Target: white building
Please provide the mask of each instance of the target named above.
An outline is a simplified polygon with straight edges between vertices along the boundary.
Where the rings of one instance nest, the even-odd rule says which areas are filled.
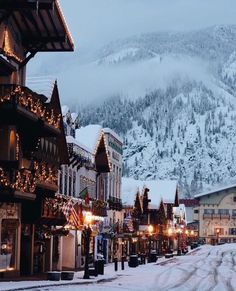
[[[216,244],[217,243],[232,242],[236,242],[236,185],[230,185],[196,195],[195,194],[195,199],[199,200],[199,206],[195,208],[194,215],[195,220],[199,221],[199,238],[205,239],[206,243]]]

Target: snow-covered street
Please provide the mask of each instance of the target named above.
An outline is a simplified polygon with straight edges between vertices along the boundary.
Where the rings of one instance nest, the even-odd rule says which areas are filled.
[[[218,291],[229,290],[236,290],[236,244],[224,244],[226,245],[213,246],[205,245],[191,252],[187,255],[170,259],[161,258],[155,263],[141,265],[136,268],[129,268],[126,264],[124,272],[120,270],[116,273],[112,264],[105,267],[105,276],[99,276],[100,282],[98,283],[92,280],[90,284],[87,283],[83,284],[82,276],[82,272],[76,273],[76,278],[72,281],[62,281],[53,283],[48,281],[32,282],[12,282],[0,283],[0,290],[15,290],[19,288],[23,288],[36,287],[29,290],[46,291],[57,291],[94,290],[109,290],[111,291],[120,289],[125,290],[182,290],[180,291],[195,290],[201,291],[210,290]],[[58,283],[65,285],[58,286]],[[44,286],[49,284],[52,286]]]

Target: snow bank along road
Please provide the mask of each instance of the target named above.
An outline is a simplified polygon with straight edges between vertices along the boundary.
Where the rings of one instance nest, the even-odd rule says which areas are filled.
[[[118,289],[125,290],[158,290],[173,290],[178,291],[196,290],[201,291],[212,290],[217,291],[232,290],[236,290],[236,244],[224,244],[226,245],[214,246],[205,245],[187,255],[167,260],[161,258],[156,264],[150,264],[142,265],[136,268],[130,268],[126,267],[124,271],[119,271],[117,279],[95,284],[82,285],[50,286],[43,288],[33,288],[30,290],[45,291],[55,291],[102,290],[117,291]],[[113,272],[113,265],[106,266],[106,272],[109,273]]]

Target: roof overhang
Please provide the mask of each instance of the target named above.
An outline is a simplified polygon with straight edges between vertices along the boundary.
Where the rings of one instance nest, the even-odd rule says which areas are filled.
[[[0,56],[0,75],[4,76],[8,76],[11,75],[12,72],[17,70],[16,69],[11,63],[10,63],[6,60]]]
[[[0,7],[0,23],[6,19],[11,18],[11,19],[18,29],[21,35],[22,41],[26,51],[30,52],[51,51],[74,51],[74,45],[63,15],[57,0],[2,0]]]

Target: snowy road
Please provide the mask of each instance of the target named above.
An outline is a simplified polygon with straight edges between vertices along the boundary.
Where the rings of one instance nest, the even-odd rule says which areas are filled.
[[[112,279],[106,282],[78,285],[54,286],[39,288],[35,288],[30,290],[45,291],[73,291],[84,290],[88,291],[93,290],[115,291],[120,290],[138,290],[188,291],[205,291],[209,290],[220,291],[228,290],[231,291],[236,290],[236,244],[226,244],[219,246],[203,246],[199,249],[185,256],[177,257],[168,260],[160,259],[157,264],[150,264],[142,265],[136,268],[130,268],[126,267],[124,271],[118,271],[116,279]],[[114,274],[113,265],[109,265],[105,269],[106,274]]]

